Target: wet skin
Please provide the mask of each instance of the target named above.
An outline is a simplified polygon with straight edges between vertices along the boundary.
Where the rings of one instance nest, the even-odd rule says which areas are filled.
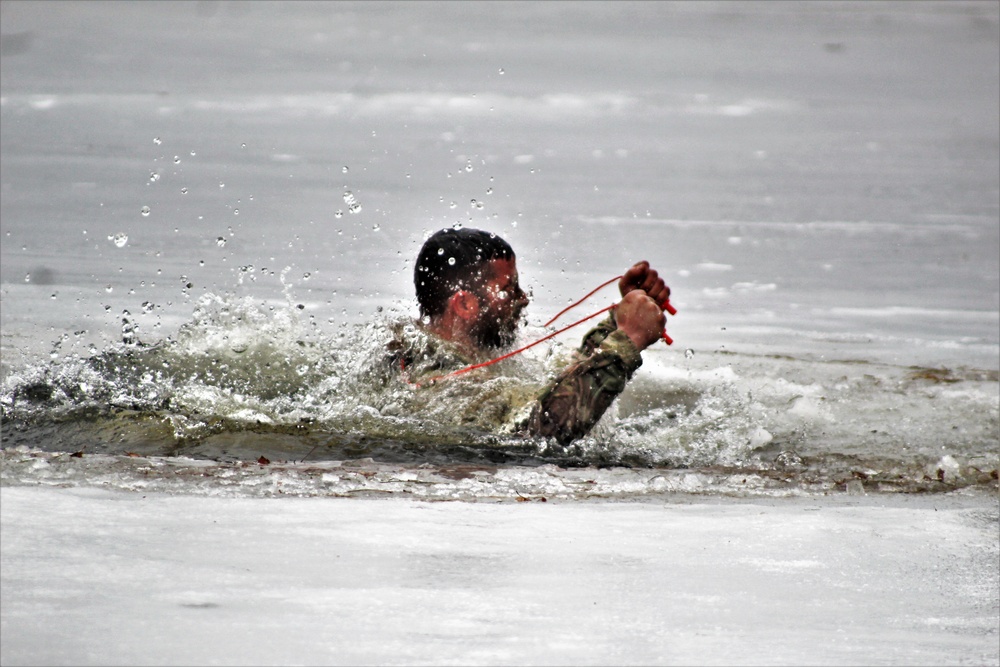
[[[514,342],[522,313],[530,301],[527,295],[520,287],[516,259],[492,259],[487,263],[485,285],[476,293],[480,300],[480,311],[472,327],[472,337],[482,347],[500,348]]]

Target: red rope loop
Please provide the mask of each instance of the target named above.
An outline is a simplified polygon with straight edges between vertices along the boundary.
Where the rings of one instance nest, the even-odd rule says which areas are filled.
[[[521,353],[564,332],[565,331],[578,325],[614,308],[618,304],[612,304],[604,308],[581,319],[520,348],[485,362],[471,365],[449,373],[433,377],[425,381],[424,384],[432,384],[442,379],[449,378],[489,366]],[[417,387],[423,386],[418,383]]]
[[[569,305],[558,313],[543,325],[545,328],[549,326],[567,311],[576,307],[586,300],[591,296],[605,287],[616,281],[621,279],[624,276],[618,276],[601,284],[579,300]]]
[[[482,363],[473,364],[452,372],[432,377],[422,383],[410,383],[419,388],[426,384],[433,384],[441,380],[453,377],[492,365],[521,353],[566,331],[615,308],[618,304],[614,303],[522,347]],[[617,276],[598,286],[582,298],[566,307],[549,320],[543,326],[548,327],[566,312],[578,306],[603,288],[621,279],[623,276]],[[667,299],[661,307],[673,316],[677,312]],[[673,345],[673,340],[668,336],[665,327],[660,335],[668,345]],[[401,369],[406,379],[404,363],[401,359]]]

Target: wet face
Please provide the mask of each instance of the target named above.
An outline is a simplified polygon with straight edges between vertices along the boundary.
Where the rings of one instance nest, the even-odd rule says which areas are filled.
[[[509,345],[514,342],[522,312],[529,302],[527,294],[520,289],[516,261],[512,259],[495,259],[488,262],[485,273],[485,285],[476,292],[480,300],[480,314],[473,328],[472,333],[477,343],[483,347],[497,348]]]

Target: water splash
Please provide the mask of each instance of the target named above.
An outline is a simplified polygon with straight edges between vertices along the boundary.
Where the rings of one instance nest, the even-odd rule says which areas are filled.
[[[498,365],[494,374],[448,383],[432,390],[416,390],[387,363],[387,348],[398,334],[426,344],[421,328],[390,313],[340,336],[315,335],[303,321],[298,307],[270,308],[252,300],[207,294],[199,299],[190,318],[173,336],[150,346],[141,342],[138,325],[127,310],[122,312],[122,342],[91,358],[69,358],[56,363],[44,364],[7,378],[3,394],[4,417],[27,424],[100,416],[101,429],[117,424],[125,440],[105,442],[106,451],[120,451],[123,441],[148,453],[162,454],[178,450],[240,454],[236,435],[250,430],[259,436],[298,433],[311,448],[315,437],[327,437],[334,454],[349,441],[356,453],[393,452],[397,457],[410,450],[441,459],[453,455],[457,448],[474,457],[539,456],[543,453],[580,464],[587,462],[587,450],[546,450],[540,443],[501,435],[509,416],[511,395],[528,401],[554,372],[553,360],[521,359]],[[651,443],[635,439],[643,423],[625,420],[621,434],[600,440],[599,460],[639,458],[650,464],[666,457],[663,451],[648,456],[637,452]],[[153,304],[145,301],[142,312],[152,312]]]
[[[566,361],[570,348],[557,343],[430,388],[414,388],[391,362],[390,346],[401,339],[419,348],[432,342],[417,323],[395,311],[380,314],[364,325],[331,322],[333,333],[320,333],[293,300],[280,307],[247,298],[206,294],[198,300],[188,321],[164,339],[150,344],[128,310],[121,312],[121,341],[102,350],[72,349],[72,341],[59,340],[50,358],[7,372],[0,393],[5,447],[113,455],[182,456],[213,460],[336,461],[370,458],[392,465],[556,465],[660,470],[658,486],[689,491],[718,489],[737,480],[771,489],[813,488],[844,491],[850,481],[862,480],[865,489],[946,490],[972,484],[995,484],[996,456],[984,448],[997,424],[995,378],[935,381],[940,373],[902,377],[906,393],[886,392],[884,380],[839,378],[840,368],[813,367],[797,382],[788,361],[743,362],[746,374],[737,373],[710,354],[688,355],[653,355],[589,436],[565,447],[515,433],[516,406],[527,406]],[[884,459],[857,448],[858,421],[887,424],[882,413],[897,415],[897,434],[871,434],[870,439],[897,437],[909,442],[908,458]],[[927,399],[967,425],[957,432],[940,419],[919,418],[934,411],[905,406]],[[529,329],[522,335],[526,343],[540,332]],[[680,478],[665,470],[688,470]],[[144,301],[143,314],[156,307]]]

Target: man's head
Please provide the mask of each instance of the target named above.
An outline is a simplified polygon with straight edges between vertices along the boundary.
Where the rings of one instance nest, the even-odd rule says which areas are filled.
[[[434,323],[450,317],[460,325],[472,342],[481,347],[498,347],[513,342],[520,314],[529,301],[519,286],[515,254],[509,244],[497,235],[477,229],[442,229],[428,238],[418,255],[414,271],[416,294],[421,314]]]

